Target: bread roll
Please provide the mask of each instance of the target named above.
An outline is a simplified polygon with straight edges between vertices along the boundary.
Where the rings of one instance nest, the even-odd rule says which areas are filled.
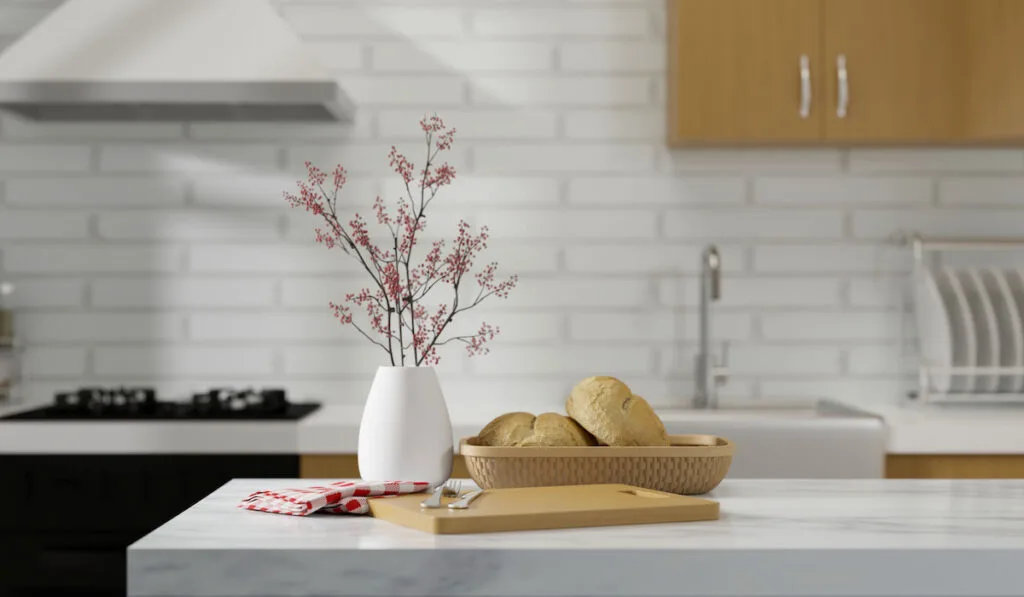
[[[518,445],[523,447],[534,446],[581,446],[596,445],[596,439],[571,418],[557,413],[544,413],[537,416],[534,423],[534,431],[532,435],[523,439]]]
[[[595,445],[596,441],[590,434],[569,417],[555,413],[545,413],[535,417],[530,413],[516,412],[502,415],[490,422],[478,435],[478,441],[480,445],[513,447],[564,446],[580,446]]]
[[[668,446],[667,434],[663,423],[643,397],[634,395],[626,384],[613,377],[599,376],[582,380],[571,391],[566,406],[567,413],[602,444],[613,446]]]
[[[494,419],[483,428],[478,435],[478,440],[481,445],[492,446],[516,446],[526,437],[532,434],[535,416],[530,413],[522,412],[513,412],[504,414]]]

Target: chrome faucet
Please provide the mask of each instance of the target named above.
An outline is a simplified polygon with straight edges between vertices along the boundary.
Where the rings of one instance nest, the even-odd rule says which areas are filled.
[[[718,408],[718,385],[724,382],[727,376],[726,364],[728,345],[723,342],[723,352],[721,362],[717,362],[711,353],[712,337],[711,303],[720,299],[721,295],[720,271],[721,267],[719,252],[714,245],[708,245],[702,253],[700,275],[699,351],[695,359],[695,389],[693,401],[693,408],[709,409]]]

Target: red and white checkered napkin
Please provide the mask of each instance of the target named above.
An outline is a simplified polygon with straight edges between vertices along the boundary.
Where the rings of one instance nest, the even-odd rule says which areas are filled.
[[[255,492],[241,502],[238,507],[243,509],[299,516],[304,516],[316,512],[359,514],[369,513],[368,497],[391,496],[425,491],[430,485],[426,482],[395,481],[381,482],[364,482],[340,481],[324,486],[315,486],[304,488],[293,488],[278,490],[267,490]]]

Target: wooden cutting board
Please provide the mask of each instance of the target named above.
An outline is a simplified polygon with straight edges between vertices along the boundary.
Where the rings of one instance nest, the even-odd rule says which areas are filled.
[[[372,516],[400,525],[435,534],[458,534],[601,526],[715,520],[719,515],[719,504],[715,501],[649,490],[621,484],[605,484],[499,489],[488,490],[464,510],[450,510],[446,506],[457,498],[444,498],[440,509],[421,509],[420,504],[428,495],[418,494],[369,500]]]

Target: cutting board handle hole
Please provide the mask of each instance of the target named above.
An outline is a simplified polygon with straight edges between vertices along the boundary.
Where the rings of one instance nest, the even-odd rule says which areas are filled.
[[[623,493],[639,497],[648,498],[665,498],[669,496],[663,494],[642,490],[632,489],[628,489],[626,490],[621,490],[621,493]]]

